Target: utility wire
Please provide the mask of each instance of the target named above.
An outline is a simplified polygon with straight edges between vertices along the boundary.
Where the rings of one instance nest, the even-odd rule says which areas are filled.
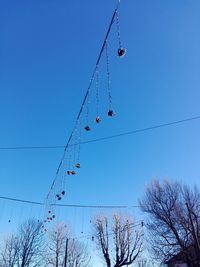
[[[45,205],[43,203],[34,201],[20,199],[7,197],[1,196],[0,195],[0,199],[4,200],[8,200],[11,201],[24,203],[38,205]]]
[[[141,207],[136,205],[134,206],[113,205],[87,205],[69,204],[52,204],[52,206],[62,207],[79,208],[91,208],[108,209],[113,209],[117,208],[121,209],[125,209],[130,207],[131,208],[137,208]],[[45,205],[45,203],[34,201],[27,200],[15,198],[0,196],[0,199],[5,200],[11,201],[24,203],[36,205]]]
[[[170,122],[166,123],[163,123],[148,127],[137,129],[113,135],[103,137],[95,139],[88,140],[80,142],[81,145],[87,144],[89,143],[98,142],[115,138],[123,137],[124,136],[131,135],[139,133],[153,130],[166,127],[173,126],[181,124],[192,121],[199,120],[200,118],[200,116],[194,116],[196,117],[191,117],[180,120]],[[65,146],[61,145],[53,145],[51,146],[28,146],[4,147],[0,147],[0,150],[24,150],[43,149],[56,149],[65,148]],[[78,145],[76,144],[72,144],[71,146]]]
[[[144,222],[142,219],[140,222],[132,223],[129,224],[130,228],[130,229],[134,229],[135,227],[142,226],[142,227],[145,226]],[[73,239],[90,239],[92,236],[93,238],[96,236],[92,235],[83,235],[85,236],[80,236]],[[108,232],[108,234],[106,235],[111,236],[115,234],[112,232]],[[119,232],[123,232],[123,228],[122,230]]]

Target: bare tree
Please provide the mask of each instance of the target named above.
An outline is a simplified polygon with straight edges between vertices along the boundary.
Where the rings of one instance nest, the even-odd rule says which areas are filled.
[[[197,188],[191,190],[186,186],[176,182],[163,181],[162,185],[159,181],[155,180],[146,191],[145,195],[140,202],[141,208],[144,212],[148,214],[148,223],[146,224],[149,231],[149,240],[151,240],[151,246],[155,255],[159,259],[163,262],[174,256],[180,252],[182,253],[189,267],[200,266],[200,248],[199,244],[200,236],[200,194]]]
[[[151,259],[150,255],[145,255],[145,256],[143,255],[142,257],[138,259],[136,266],[139,267],[156,267],[154,266],[159,267],[159,266],[161,267],[161,265],[157,262],[152,259]]]
[[[104,216],[100,216],[95,219],[94,224],[95,233],[97,244],[101,251],[107,267],[119,267],[131,265],[137,258],[140,254],[142,250],[142,242],[143,232],[141,228],[137,229],[134,224],[130,217],[123,215],[115,214],[112,219],[112,223],[110,227],[108,217]]]
[[[18,245],[18,249],[19,249],[18,253],[18,257],[17,266],[20,267],[34,267],[41,266],[42,259],[43,245],[43,235],[41,231],[42,229],[42,223],[37,221],[33,219],[29,219],[28,221],[21,225],[19,229],[18,240],[19,240]]]
[[[149,267],[150,266],[147,260],[145,259],[140,259],[138,262],[137,267]]]
[[[89,267],[90,262],[90,258],[88,253],[87,248],[84,244],[74,239],[70,239],[72,240],[69,240],[69,244],[68,259],[68,267]]]
[[[47,254],[47,263],[48,265],[58,267],[63,266],[64,255],[65,253],[66,239],[70,238],[69,237],[69,232],[67,228],[64,224],[59,224],[55,226],[54,226],[50,233],[49,237],[48,246],[48,250],[49,250]]]
[[[41,266],[42,256],[43,240],[41,232],[42,223],[32,219],[30,219],[19,227],[19,231],[16,235],[12,235],[6,239],[1,250],[1,255],[0,266],[5,267],[34,267]]]
[[[50,233],[49,238],[48,245],[47,262],[48,266],[63,267],[67,266],[68,267],[85,267],[89,266],[89,256],[87,252],[87,249],[85,245],[79,242],[72,237],[69,230],[66,225],[62,224],[59,224],[54,227]]]
[[[12,234],[12,235],[7,237],[4,242],[3,247],[1,251],[0,260],[0,267],[12,267],[16,266],[18,255],[19,250],[18,245],[18,237]]]

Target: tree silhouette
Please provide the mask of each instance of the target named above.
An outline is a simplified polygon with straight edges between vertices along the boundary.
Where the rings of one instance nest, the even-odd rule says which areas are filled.
[[[102,253],[104,259],[107,267],[119,267],[131,265],[138,257],[142,250],[142,242],[143,232],[140,227],[136,228],[131,218],[127,216],[123,215],[115,214],[112,218],[112,222],[109,227],[109,221],[108,217],[104,216],[98,216],[94,221],[94,226],[95,234],[97,245]]]

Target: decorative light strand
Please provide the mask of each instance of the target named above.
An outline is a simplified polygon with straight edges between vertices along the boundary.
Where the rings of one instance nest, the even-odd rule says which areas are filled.
[[[104,49],[106,49],[107,67],[108,95],[109,93],[109,107],[108,116],[113,117],[114,113],[111,109],[111,103],[110,82],[109,63],[107,47],[107,42],[109,34],[117,13],[119,6],[120,2],[119,0],[117,6],[115,9],[110,23],[101,49],[93,72],[84,98],[76,120],[75,125],[71,133],[67,143],[65,147],[64,152],[59,165],[56,172],[55,178],[52,183],[51,187],[46,199],[47,207],[51,202],[55,204],[57,200],[60,201],[65,194],[64,188],[62,191],[63,184],[61,180],[65,179],[65,175],[59,174],[67,167],[67,174],[72,175],[76,174],[74,167],[80,168],[80,162],[76,163],[77,153],[76,149],[76,145],[75,145],[72,153],[72,148],[73,144],[78,142],[79,146],[78,159],[80,156],[80,134],[76,140],[77,130],[80,125],[80,122],[82,117],[82,113],[85,112],[86,119],[86,123],[85,130],[90,131],[91,129],[89,125],[89,115],[90,95],[91,87],[93,83],[96,74],[96,90],[98,90],[98,73],[97,72],[99,65]],[[65,166],[65,160],[67,156],[69,162],[69,166]],[[99,97],[98,91],[96,93],[97,101],[99,101],[98,97]],[[100,122],[100,118],[96,118],[96,123]],[[99,109],[99,102],[97,102],[98,108]],[[55,192],[57,187],[57,192]],[[52,217],[49,219],[52,220]],[[50,213],[52,212],[48,211]]]

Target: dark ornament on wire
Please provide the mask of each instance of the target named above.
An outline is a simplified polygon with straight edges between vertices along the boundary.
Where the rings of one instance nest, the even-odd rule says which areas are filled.
[[[63,198],[59,197],[58,196],[58,200],[61,200]]]
[[[85,128],[86,131],[91,131],[91,128],[87,125]]]
[[[98,115],[95,119],[96,123],[100,123],[101,121],[101,119]]]
[[[60,193],[63,195],[65,195],[65,191],[64,190]]]
[[[75,175],[76,173],[73,169],[71,172],[72,175]]]
[[[123,57],[126,53],[126,49],[121,47],[121,48],[118,49],[118,55],[119,57]]]
[[[67,173],[67,175],[70,175],[71,173],[72,172],[68,170]]]
[[[80,163],[76,163],[75,167],[78,168],[82,167],[81,166]]]
[[[108,116],[111,117],[113,117],[115,114],[113,110],[109,110],[108,112]]]
[[[52,215],[53,220],[55,217],[55,215]]]

